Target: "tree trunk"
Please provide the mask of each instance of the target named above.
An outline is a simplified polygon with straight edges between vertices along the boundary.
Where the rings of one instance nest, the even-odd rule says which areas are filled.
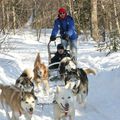
[[[1,4],[2,8],[2,31],[4,35],[5,33],[5,11],[4,2],[3,0]]]
[[[69,0],[69,8],[71,16],[75,15],[72,13],[74,13],[73,6],[73,0]]]
[[[114,9],[115,19],[118,32],[119,36],[120,34],[120,29],[119,22],[118,18],[116,5],[116,1],[114,1],[112,0],[113,5]]]
[[[98,25],[97,12],[97,0],[91,0],[91,18],[92,32],[92,36],[94,40],[98,42],[99,40],[99,34]]]
[[[13,5],[12,9],[13,17],[13,33],[15,34],[16,25],[16,21],[15,12],[15,7]]]
[[[7,9],[6,17],[7,21],[7,30],[8,32],[10,28],[10,24],[9,13],[9,4],[6,9]]]

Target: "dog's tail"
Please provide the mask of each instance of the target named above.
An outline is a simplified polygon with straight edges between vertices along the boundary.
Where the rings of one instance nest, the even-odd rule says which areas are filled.
[[[22,72],[21,77],[26,77],[30,79],[32,79],[34,75],[33,74],[33,69],[29,68],[25,68],[27,69],[24,69],[23,74]]]
[[[92,73],[92,74],[96,75],[96,72],[92,69],[88,68],[83,70],[86,72],[84,73],[88,74]]]

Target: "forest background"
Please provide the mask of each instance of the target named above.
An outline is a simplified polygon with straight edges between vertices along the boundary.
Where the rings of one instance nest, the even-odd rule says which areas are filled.
[[[58,12],[57,12],[60,7],[65,7],[70,15],[72,15],[74,19],[78,34],[82,34],[86,35],[85,40],[89,40],[88,39],[89,34],[98,44],[98,48],[99,46],[100,50],[108,48],[110,52],[113,51],[118,51],[120,48],[119,38],[120,36],[120,0],[48,0],[0,0],[0,33],[2,34],[2,38],[0,40],[0,45],[4,43],[7,34],[12,30],[14,34],[16,33],[16,29],[21,29],[29,26],[30,27],[36,30],[37,36],[37,40],[39,41],[40,40],[41,32],[42,29],[48,29],[53,27],[53,24],[54,20],[57,16]],[[101,45],[100,43],[101,41],[106,43]],[[3,34],[5,35],[3,38]],[[104,48],[100,48],[103,47],[104,45]]]

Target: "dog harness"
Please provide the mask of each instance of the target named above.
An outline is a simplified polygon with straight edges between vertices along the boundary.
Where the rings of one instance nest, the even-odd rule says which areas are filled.
[[[55,99],[53,102],[53,104],[58,104],[59,108],[63,111],[63,110],[57,102]],[[68,115],[68,111],[64,111],[66,117]]]

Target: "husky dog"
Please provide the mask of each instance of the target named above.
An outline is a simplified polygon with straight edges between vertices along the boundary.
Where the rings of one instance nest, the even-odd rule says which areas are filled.
[[[73,82],[75,83],[72,89],[72,92],[75,93],[73,94],[77,96],[77,100],[79,103],[84,105],[86,97],[88,94],[88,79],[87,74],[90,74],[91,73],[95,75],[96,74],[94,70],[90,69],[91,68],[84,69],[80,68],[82,69],[78,68],[77,67],[76,71],[74,71],[73,75],[75,75],[75,77],[77,81],[78,82]]]
[[[33,69],[34,73],[34,78],[33,79],[36,86],[39,87],[40,84],[43,84],[45,92],[46,90],[46,93],[49,89],[48,76],[48,69],[44,63],[41,63],[41,61],[40,54],[38,52],[36,59],[35,60],[34,67],[34,71]]]
[[[25,115],[23,116],[27,119],[25,120],[31,120],[33,112],[35,108],[37,98],[33,93],[27,92],[23,92],[18,88],[17,88],[14,86],[7,86],[0,84],[0,88],[1,92],[0,97],[0,102],[2,106],[3,109],[5,109],[7,117],[9,118],[7,119],[18,120],[20,119],[18,118],[22,115]],[[12,109],[12,118],[10,118],[8,111],[8,107],[11,111]]]
[[[74,97],[72,91],[68,88],[63,87],[65,88],[59,88],[61,87],[57,86],[55,94],[54,103],[53,101],[54,105],[54,120],[61,120],[66,118],[64,117],[69,117],[69,120],[74,120],[75,118],[75,114],[74,101]]]
[[[66,81],[65,80],[67,76],[67,73],[72,71],[76,70],[77,66],[76,65],[70,57],[64,57],[60,62],[59,67],[59,71],[61,79],[65,81],[65,85],[66,83]]]
[[[32,81],[33,79],[33,70],[29,68],[25,69],[18,79],[16,81],[15,86],[19,88],[24,91],[29,92],[34,91],[34,85]]]

